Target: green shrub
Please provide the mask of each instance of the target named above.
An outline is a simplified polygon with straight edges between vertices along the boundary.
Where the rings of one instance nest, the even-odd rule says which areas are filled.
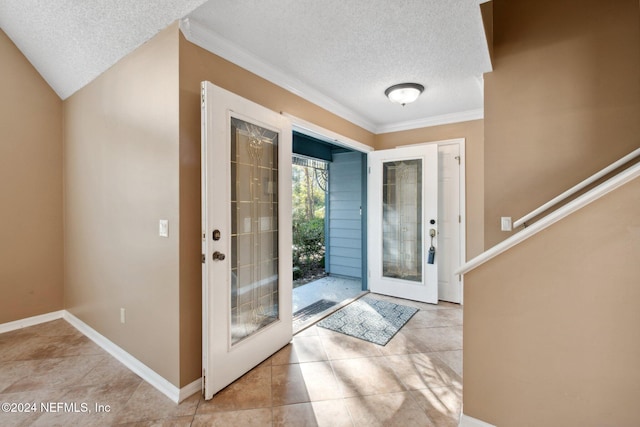
[[[303,220],[294,221],[293,228],[293,260],[294,268],[297,267],[303,272],[302,276],[307,272],[313,269],[324,266],[325,243],[324,240],[324,218],[315,218],[307,221]]]

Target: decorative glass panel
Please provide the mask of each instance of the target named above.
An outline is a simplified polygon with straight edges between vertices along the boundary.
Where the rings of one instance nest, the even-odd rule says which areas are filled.
[[[278,171],[277,167],[278,141],[278,133],[236,118],[231,118],[231,177],[232,181],[231,202],[232,241],[231,268],[231,341],[235,344],[273,322],[279,318],[278,303],[278,193]]]
[[[418,282],[422,282],[422,264],[423,260],[422,237],[422,159],[387,162],[383,164],[383,256],[382,265],[384,277],[395,278]]]

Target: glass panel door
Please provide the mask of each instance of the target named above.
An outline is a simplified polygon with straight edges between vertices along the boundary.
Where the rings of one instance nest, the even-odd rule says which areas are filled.
[[[437,304],[438,299],[437,252],[438,150],[436,144],[375,151],[368,154],[369,171],[368,190],[368,245],[369,287],[372,292]]]
[[[202,160],[203,345],[204,392],[206,400],[263,361],[288,343],[292,337],[291,184],[291,125],[285,117],[205,81],[203,85]]]

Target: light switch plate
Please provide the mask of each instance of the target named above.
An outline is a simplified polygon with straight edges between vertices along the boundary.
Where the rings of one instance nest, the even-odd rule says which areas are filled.
[[[159,220],[159,236],[162,237],[169,237],[169,225],[168,220],[161,220],[163,219]]]

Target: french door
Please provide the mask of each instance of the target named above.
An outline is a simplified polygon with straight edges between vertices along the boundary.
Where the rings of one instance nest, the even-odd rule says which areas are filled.
[[[203,359],[204,395],[208,399],[287,344],[292,339],[291,208],[291,124],[285,117],[208,82],[202,82],[202,211],[203,295]]]
[[[437,304],[438,300],[437,238],[438,228],[438,148],[435,144],[375,151],[368,154],[369,177],[368,182],[368,222],[369,286],[372,292],[413,300]]]

